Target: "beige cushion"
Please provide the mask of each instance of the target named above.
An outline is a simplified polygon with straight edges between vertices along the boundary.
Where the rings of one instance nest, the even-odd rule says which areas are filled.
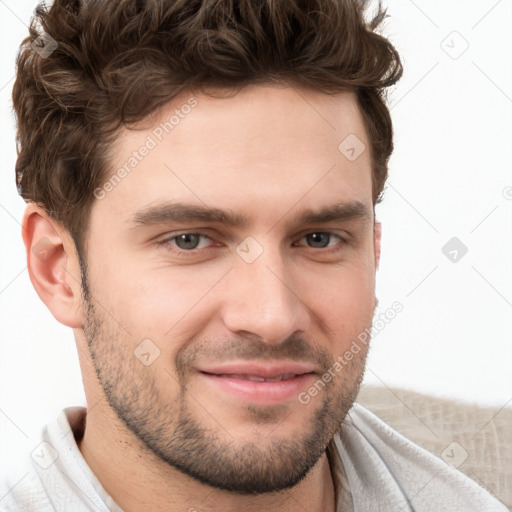
[[[385,387],[362,386],[357,401],[401,434],[447,462],[474,480],[510,508],[512,504],[512,408],[508,407],[499,408],[485,407],[427,395],[405,390]]]

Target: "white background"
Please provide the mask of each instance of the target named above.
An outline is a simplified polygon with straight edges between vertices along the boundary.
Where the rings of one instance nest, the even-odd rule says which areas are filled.
[[[376,209],[383,226],[382,258],[377,283],[380,313],[398,300],[405,308],[374,339],[365,382],[380,383],[501,407],[512,404],[512,128],[512,44],[510,36],[512,0],[415,0],[390,0],[387,4],[390,17],[383,28],[403,56],[405,73],[401,83],[388,95],[395,129],[395,152],[390,163],[390,176],[384,201]],[[85,404],[72,331],[58,324],[37,296],[29,281],[20,231],[24,202],[17,196],[14,174],[15,157],[14,122],[10,97],[17,46],[26,34],[34,2],[23,0],[0,0],[0,148],[2,167],[0,181],[0,429],[4,453],[21,443],[35,443],[41,426],[54,418],[63,407]],[[443,254],[442,248],[454,235],[468,247],[468,253],[455,264]]]

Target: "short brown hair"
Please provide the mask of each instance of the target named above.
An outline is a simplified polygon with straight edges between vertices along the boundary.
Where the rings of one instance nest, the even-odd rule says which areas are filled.
[[[84,246],[89,211],[94,200],[93,192],[109,173],[108,151],[121,127],[139,122],[183,91],[198,88],[203,92],[210,86],[233,89],[255,84],[283,83],[330,93],[352,90],[356,93],[371,144],[373,196],[374,204],[379,203],[388,172],[387,164],[393,148],[392,122],[385,103],[384,88],[393,84],[402,76],[402,67],[396,48],[375,30],[387,14],[380,4],[370,22],[365,19],[366,1],[358,0],[55,0],[50,9],[41,4],[36,8],[29,35],[21,45],[17,61],[17,76],[13,90],[13,102],[17,120],[17,146],[16,181],[21,196],[42,206],[70,232],[80,253]]]

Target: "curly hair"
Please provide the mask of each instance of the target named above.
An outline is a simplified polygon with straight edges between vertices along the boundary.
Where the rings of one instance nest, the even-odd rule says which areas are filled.
[[[109,151],[121,127],[133,127],[185,90],[207,92],[208,88],[235,89],[250,85],[284,84],[312,89],[330,94],[348,90],[355,91],[371,144],[373,200],[376,205],[380,200],[388,172],[387,164],[393,148],[392,123],[385,100],[385,88],[397,82],[403,73],[398,51],[376,30],[387,15],[380,4],[370,21],[365,18],[367,8],[364,0],[64,0],[55,0],[50,7],[41,4],[36,8],[27,37],[21,44],[17,60],[17,75],[13,90],[13,103],[17,121],[17,147],[16,180],[19,193],[25,200],[37,203],[70,232],[80,253],[84,246],[90,208],[95,198],[93,192],[109,173]]]

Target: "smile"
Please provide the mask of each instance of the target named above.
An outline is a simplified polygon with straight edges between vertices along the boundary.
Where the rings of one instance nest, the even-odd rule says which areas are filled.
[[[198,375],[210,388],[214,387],[221,395],[246,403],[261,405],[273,405],[282,404],[291,400],[295,401],[299,393],[305,389],[318,374],[312,364],[291,362],[258,363],[252,362],[226,364],[213,367],[198,368]]]

